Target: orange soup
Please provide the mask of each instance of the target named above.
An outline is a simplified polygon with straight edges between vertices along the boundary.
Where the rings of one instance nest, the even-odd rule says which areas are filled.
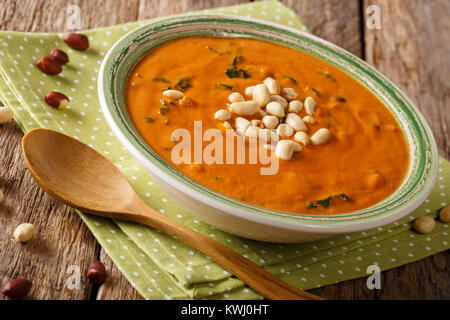
[[[378,203],[393,193],[401,184],[408,168],[408,149],[404,135],[392,113],[364,86],[332,65],[297,50],[258,40],[199,37],[176,40],[165,44],[152,51],[136,65],[128,80],[127,91],[127,105],[132,120],[145,141],[165,160],[188,177],[209,188],[227,196],[262,207],[300,214],[332,214],[356,211]],[[179,142],[173,135],[176,129],[185,128],[194,137],[194,121],[201,121],[203,133],[212,128],[225,132],[227,128],[239,135],[247,135],[245,150],[250,154],[250,131],[248,123],[241,133],[236,118],[249,120],[255,132],[269,131],[278,132],[280,141],[287,140],[285,151],[278,145],[267,146],[269,157],[279,160],[277,173],[270,175],[261,175],[261,168],[268,164],[232,163],[181,163],[173,160],[172,151]],[[239,105],[240,100],[257,101],[257,111],[253,111],[255,101]],[[266,95],[270,88],[270,101],[278,101],[269,105]],[[264,83],[257,90],[251,92],[253,86]],[[202,149],[207,148],[209,142],[203,142]],[[320,130],[325,136],[315,135]],[[227,143],[231,137],[224,137]]]

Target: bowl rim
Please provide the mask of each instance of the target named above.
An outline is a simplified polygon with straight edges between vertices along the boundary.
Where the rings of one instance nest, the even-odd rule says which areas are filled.
[[[433,187],[438,173],[438,156],[436,143],[426,120],[405,94],[383,75],[364,61],[345,50],[325,40],[311,34],[289,27],[257,19],[228,15],[193,14],[186,16],[182,16],[159,19],[132,30],[120,38],[107,53],[101,65],[98,80],[98,93],[103,113],[112,131],[129,152],[152,173],[179,191],[204,204],[237,217],[263,224],[291,230],[310,232],[336,233],[360,231],[385,225],[401,218],[414,210],[427,198]],[[393,212],[386,211],[382,214],[377,214],[361,220],[364,216],[358,213],[367,209],[348,213],[329,215],[315,215],[315,220],[309,221],[305,218],[309,215],[283,212],[259,207],[224,196],[190,179],[182,174],[160,158],[151,160],[145,154],[144,150],[132,143],[123,131],[124,127],[113,115],[114,108],[109,104],[106,83],[108,83],[108,64],[117,58],[117,50],[130,43],[129,37],[134,39],[142,32],[150,28],[157,30],[159,26],[164,26],[172,23],[185,25],[196,21],[236,22],[252,24],[276,30],[287,32],[295,36],[302,37],[324,46],[324,50],[330,50],[347,56],[364,68],[375,78],[381,80],[381,85],[388,87],[396,94],[400,96],[405,105],[409,107],[426,136],[429,149],[427,153],[428,160],[427,164],[429,173],[426,180],[411,202]],[[189,180],[208,193],[201,192],[186,182]],[[172,168],[172,172],[162,169],[159,162],[164,162],[167,166]],[[352,220],[338,219],[352,213]],[[184,177],[184,181],[179,179],[173,171],[177,171],[179,176]],[[331,221],[336,224],[325,224]],[[406,136],[405,129],[401,129]],[[230,202],[237,203],[231,206]],[[377,95],[370,89],[373,94]]]

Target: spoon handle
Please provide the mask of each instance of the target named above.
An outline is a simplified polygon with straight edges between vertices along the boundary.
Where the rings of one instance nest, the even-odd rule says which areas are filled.
[[[166,233],[176,237],[202,252],[211,258],[250,287],[265,297],[272,300],[324,300],[322,298],[297,288],[285,282],[273,275],[243,256],[223,245],[204,236],[166,217],[152,209],[142,202],[140,214],[136,214],[132,219],[129,215],[130,220],[153,227]]]

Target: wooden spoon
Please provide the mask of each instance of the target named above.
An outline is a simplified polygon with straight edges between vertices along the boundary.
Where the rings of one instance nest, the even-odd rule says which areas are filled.
[[[54,197],[70,206],[91,214],[114,219],[122,219],[147,225],[165,232],[182,240],[207,255],[260,294],[269,299],[283,299],[287,300],[302,299],[323,299],[312,294],[299,289],[279,279],[254,263],[226,247],[180,224],[173,221],[149,207],[139,198],[123,174],[109,161],[93,149],[73,138],[55,131],[44,129],[35,129],[26,134],[22,142],[24,157],[29,170],[41,188]]]

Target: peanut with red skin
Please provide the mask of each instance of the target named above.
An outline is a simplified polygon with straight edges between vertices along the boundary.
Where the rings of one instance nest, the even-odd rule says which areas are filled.
[[[62,50],[58,49],[52,49],[50,53],[50,57],[55,61],[61,65],[63,65],[69,62],[69,58],[67,54]]]
[[[106,270],[103,264],[99,261],[95,261],[90,264],[88,268],[86,273],[86,277],[93,283],[103,283],[106,279]]]
[[[61,65],[51,57],[47,56],[40,59],[36,62],[36,66],[42,71],[47,74],[48,74],[52,75],[60,73],[62,69]]]
[[[18,278],[20,279],[11,280],[6,283],[5,284],[2,288],[1,291],[4,295],[12,299],[21,299],[25,297],[29,292],[32,286],[32,282],[31,281],[24,278]]]
[[[87,37],[85,35],[81,34],[72,33],[68,35],[64,38],[64,42],[74,49],[83,51],[88,49],[89,47],[89,41]]]
[[[59,92],[55,91],[51,91],[45,95],[44,99],[46,103],[55,108],[64,108],[69,104],[70,100],[67,96]]]

